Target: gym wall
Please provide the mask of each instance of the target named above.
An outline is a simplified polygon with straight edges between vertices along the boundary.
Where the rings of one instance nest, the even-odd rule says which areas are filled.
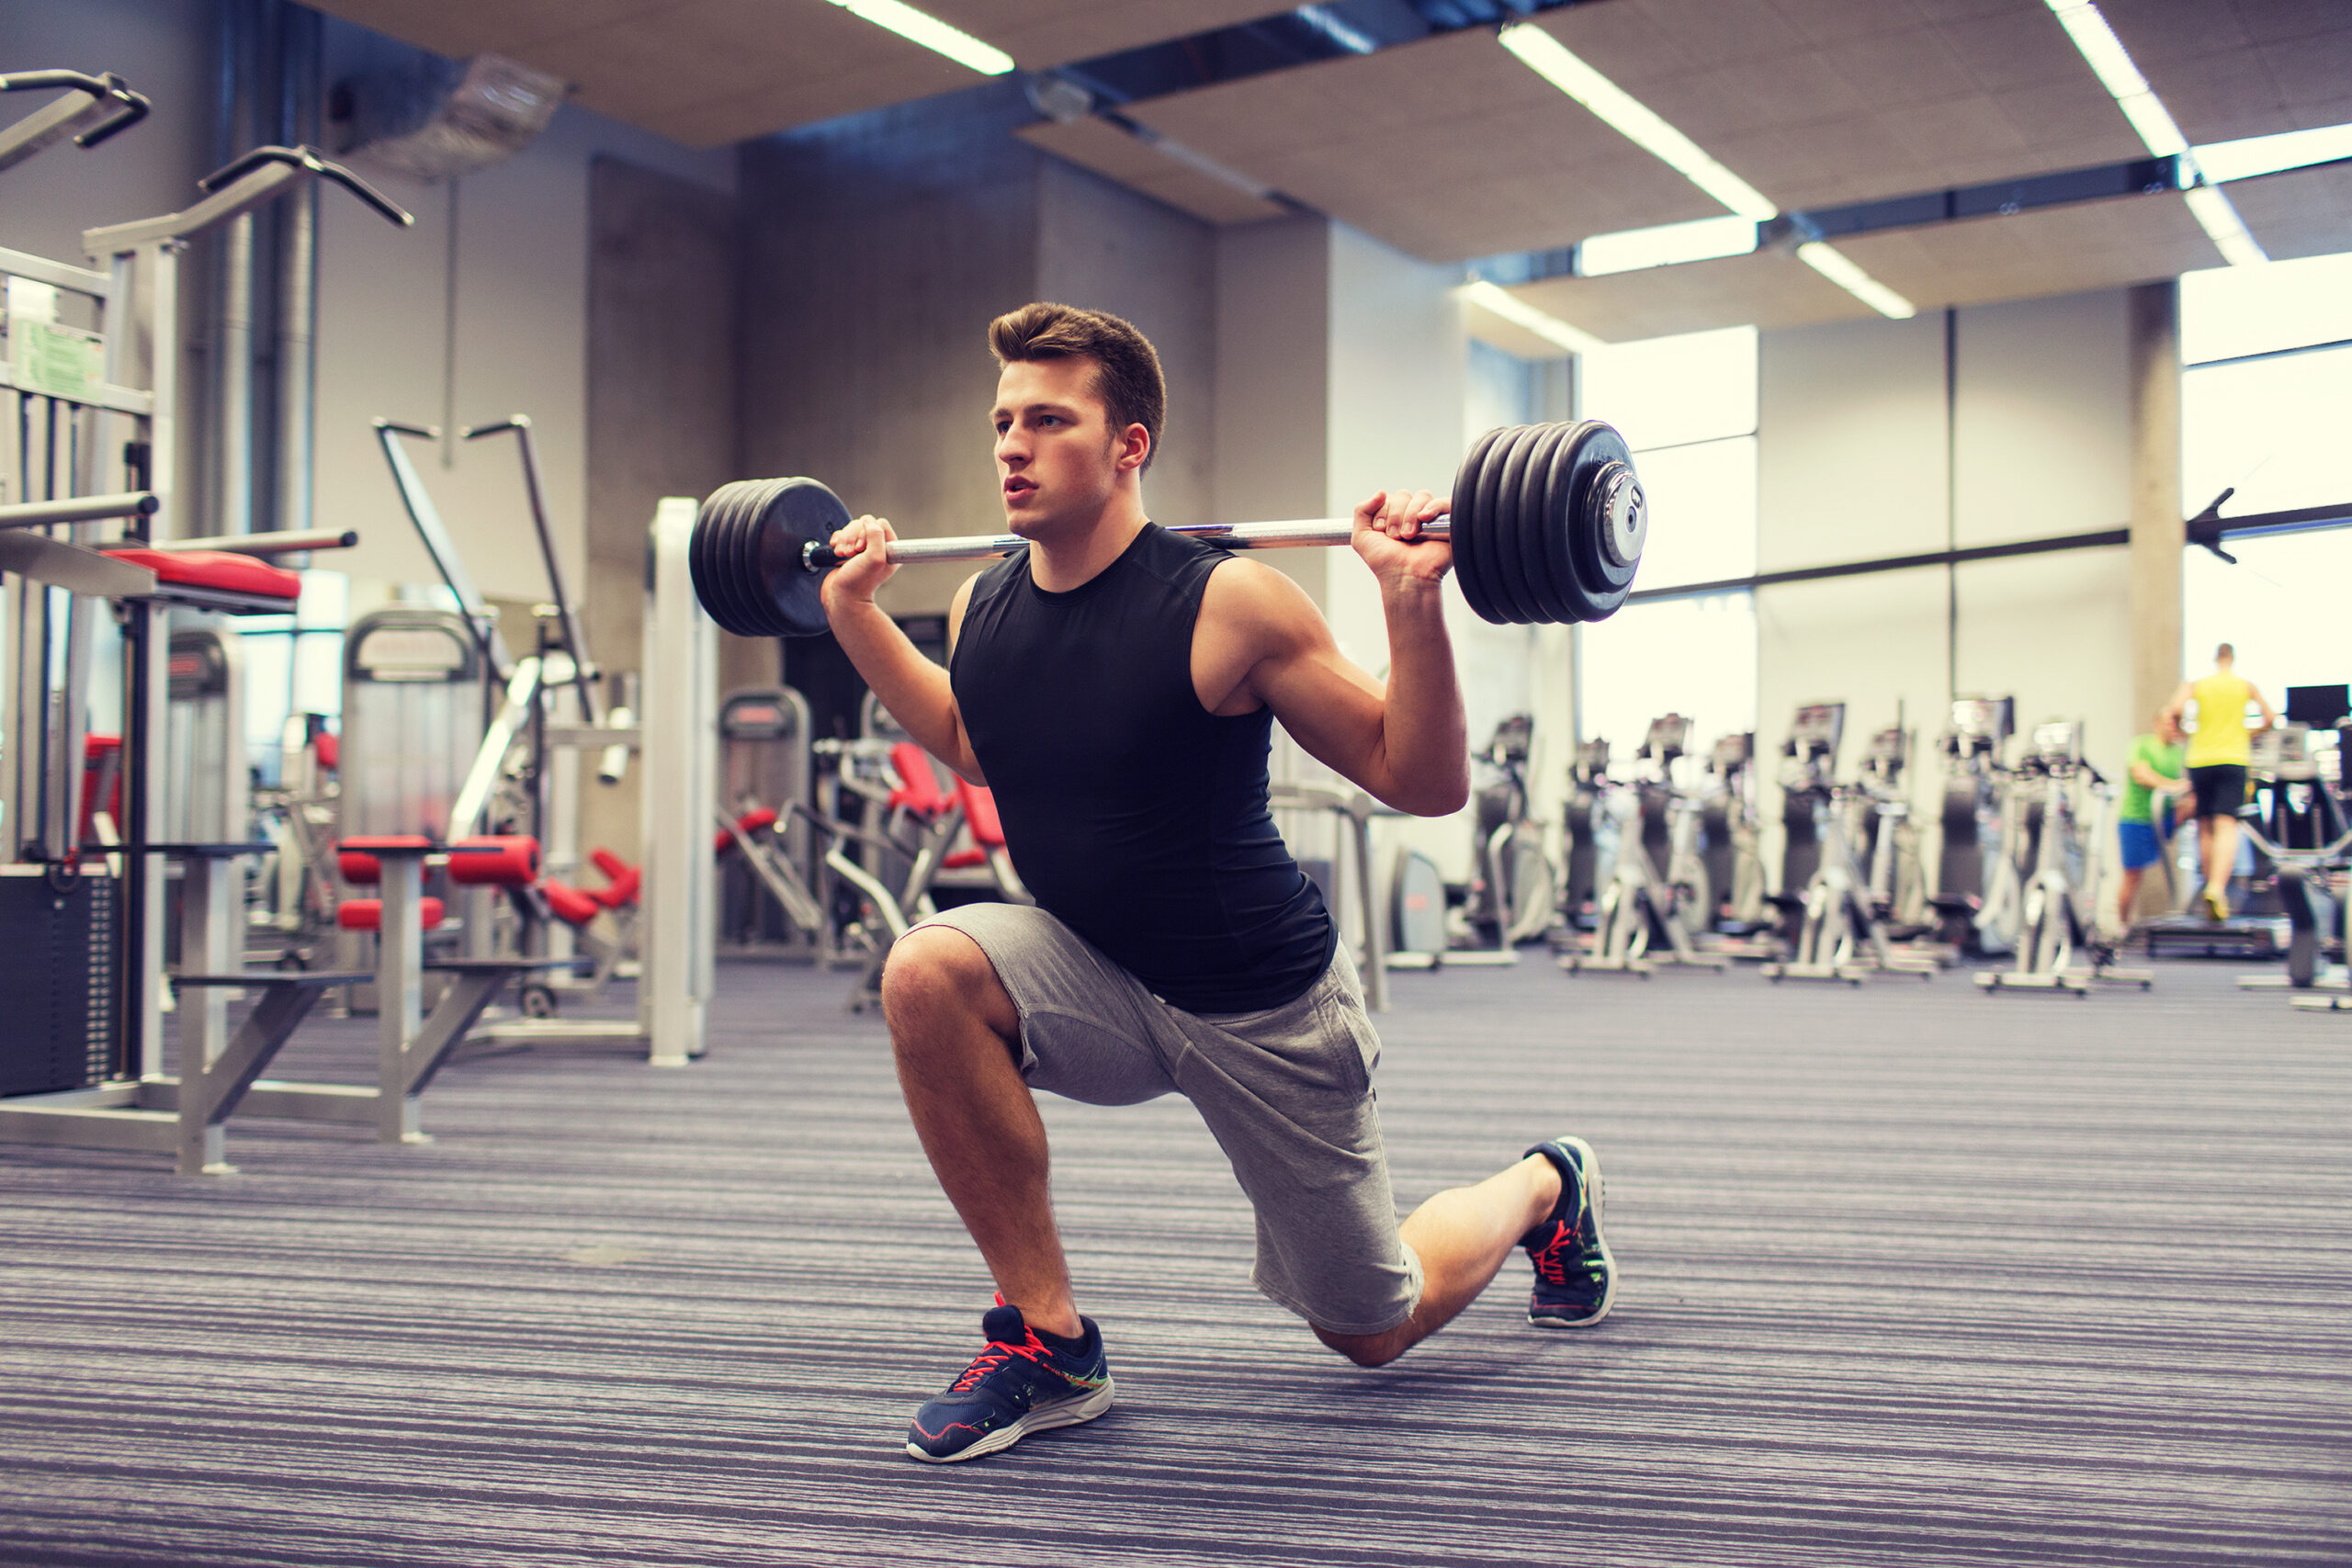
[[[1171,384],[1169,444],[1146,482],[1153,515],[1172,523],[1205,517],[1215,461],[1215,237],[1209,226],[1047,158],[1009,133],[1035,117],[1016,85],[998,83],[748,144],[743,153],[741,457],[750,474],[810,474],[833,487],[854,512],[885,516],[907,537],[994,533],[1002,528],[988,421],[998,373],[984,335],[989,318],[1039,297],[1111,311],[1134,321],[1155,341]],[[972,565],[949,563],[904,570],[885,591],[884,604],[898,615],[940,614]]]
[[[391,482],[369,421],[379,416],[446,427],[443,454],[417,446],[419,469],[484,593],[541,599],[547,592],[512,442],[455,445],[453,429],[523,412],[532,417],[568,585],[585,582],[590,332],[591,168],[599,157],[616,157],[724,194],[733,188],[733,151],[695,152],[568,105],[537,141],[511,159],[459,179],[429,186],[356,159],[354,164],[417,218],[404,233],[334,192],[321,199],[316,511],[319,525],[358,528],[363,544],[331,563],[358,579],[413,583],[436,580]],[[322,44],[326,82],[397,63],[416,51],[365,29],[328,17]]]
[[[2130,521],[2131,422],[2124,292],[2112,290],[1917,317],[1765,333],[1762,338],[1758,570],[1770,570],[2119,527]],[[1898,702],[1916,736],[1911,784],[1922,807],[1936,789],[1932,751],[1951,694],[2015,694],[2020,728],[2048,718],[2082,718],[2092,760],[2112,774],[2140,720],[2131,710],[2127,552],[2114,547],[1770,587],[1758,592],[1760,747],[1774,758],[1797,704],[1843,699],[1848,705],[1842,777],[1857,768],[1871,733],[1895,722]]]

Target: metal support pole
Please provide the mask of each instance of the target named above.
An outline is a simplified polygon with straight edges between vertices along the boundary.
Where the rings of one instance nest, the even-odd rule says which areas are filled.
[[[424,1142],[418,1123],[416,1100],[401,1091],[406,1080],[405,1053],[422,1024],[422,853],[379,853],[380,895],[377,981],[379,1030],[378,1132],[381,1143]]]
[[[652,1065],[682,1066],[702,1051],[715,934],[711,836],[705,824],[715,788],[716,627],[696,605],[685,558],[698,507],[694,500],[675,497],[661,501],[650,531],[651,566],[644,653],[645,689],[650,695],[644,721],[645,915],[639,999],[641,1021],[650,1038]]]

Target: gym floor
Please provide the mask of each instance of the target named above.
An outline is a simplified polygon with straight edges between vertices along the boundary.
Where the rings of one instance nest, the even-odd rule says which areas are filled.
[[[1751,973],[1567,979],[1532,953],[1520,969],[1396,976],[1380,1086],[1400,1202],[1487,1174],[1540,1134],[1576,1129],[1601,1151],[1623,1283],[1615,1314],[1596,1330],[1548,1334],[1525,1325],[1522,1261],[1445,1334],[1384,1372],[1349,1368],[1248,1287],[1249,1213],[1212,1143],[1182,1100],[1106,1111],[1047,1100],[1062,1215],[1085,1308],[1103,1324],[1122,1400],[1109,1417],[966,1466],[918,1466],[899,1447],[908,1415],[975,1352],[986,1278],[906,1125],[879,1024],[842,1011],[850,976],[745,964],[722,970],[709,1055],[683,1071],[606,1051],[478,1053],[445,1072],[425,1102],[431,1146],[386,1149],[339,1130],[233,1122],[234,1178],[178,1180],[144,1157],[0,1148],[9,1211],[0,1257],[0,1561],[12,1564],[1482,1564],[2343,1562],[2352,1558],[2352,1333],[2342,1266],[2352,1235],[2352,1021],[2235,992],[2231,964],[2164,965],[2154,994],[1979,997],[1962,973],[1846,987],[1770,987]],[[365,1077],[369,1021],[312,1024],[275,1075]]]

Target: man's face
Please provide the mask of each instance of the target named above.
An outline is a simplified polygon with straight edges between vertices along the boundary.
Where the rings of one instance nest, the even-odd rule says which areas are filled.
[[[1066,356],[1052,359],[1012,362],[1002,368],[994,412],[995,453],[1005,514],[1011,531],[1025,537],[1050,537],[1066,525],[1084,525],[1101,514],[1111,498],[1120,470],[1139,461],[1109,425],[1107,413],[1096,390],[1097,369],[1091,358]]]

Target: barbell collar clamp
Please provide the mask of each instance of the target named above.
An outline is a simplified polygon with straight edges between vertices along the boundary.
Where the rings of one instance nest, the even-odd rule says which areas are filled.
[[[1646,498],[1632,468],[1611,461],[1594,487],[1603,513],[1602,547],[1615,565],[1630,568],[1639,561],[1645,542],[1647,527]]]

